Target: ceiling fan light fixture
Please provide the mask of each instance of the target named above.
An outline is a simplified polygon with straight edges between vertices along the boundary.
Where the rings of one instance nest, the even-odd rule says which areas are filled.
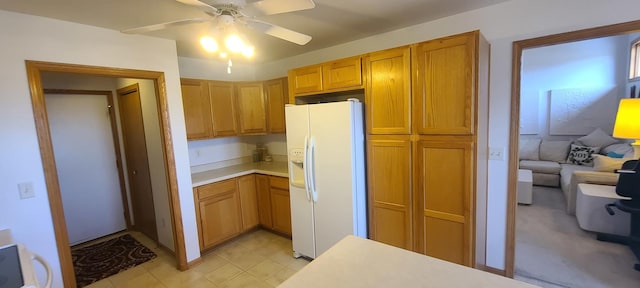
[[[250,58],[254,56],[255,52],[255,48],[252,46],[244,46],[241,52],[246,58]]]
[[[200,41],[201,45],[205,51],[210,52],[208,53],[213,53],[217,51],[218,51],[218,45],[215,39],[211,37],[207,36],[203,36],[205,37],[201,37]]]
[[[229,51],[234,53],[238,53],[242,52],[242,51],[245,46],[244,42],[242,40],[238,35],[235,34],[231,34],[227,36],[225,40],[225,44],[227,48]]]

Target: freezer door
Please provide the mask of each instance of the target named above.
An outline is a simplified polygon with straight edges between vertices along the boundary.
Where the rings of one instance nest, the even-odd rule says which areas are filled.
[[[307,191],[297,185],[292,185],[292,180],[296,183],[304,182],[303,187],[307,184],[304,176],[300,178],[296,173],[296,178],[290,177],[290,195],[292,230],[292,239],[294,254],[296,256],[305,256],[315,258],[315,244],[314,223],[313,219],[314,209],[313,204]],[[308,137],[309,131],[308,105],[286,106],[285,108],[287,148],[289,152],[293,149],[297,150],[299,149],[306,150],[305,143],[305,137]],[[290,172],[300,168],[293,165],[300,165],[294,163],[289,159],[288,163]],[[288,153],[290,159],[292,153]],[[302,168],[307,170],[307,167]]]
[[[316,245],[316,255],[318,256],[346,236],[359,234],[357,225],[362,219],[358,220],[359,215],[358,210],[362,210],[364,203],[358,203],[356,195],[364,193],[364,188],[357,184],[364,181],[363,144],[363,135],[361,103],[347,102],[337,102],[333,103],[309,105],[310,145],[309,152],[313,165],[310,169],[314,172],[310,177],[316,200],[314,206]]]

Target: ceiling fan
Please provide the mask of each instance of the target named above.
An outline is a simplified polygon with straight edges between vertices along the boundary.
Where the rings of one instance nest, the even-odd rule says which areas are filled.
[[[120,32],[131,34],[139,34],[187,24],[207,22],[215,22],[217,26],[222,28],[230,26],[235,23],[243,24],[254,30],[300,45],[306,45],[313,37],[286,28],[258,20],[254,17],[244,13],[244,9],[264,15],[270,15],[310,9],[315,7],[313,0],[265,0],[257,1],[247,4],[245,0],[176,0],[176,1],[193,6],[208,15],[208,17],[187,19],[168,22],[124,30]]]

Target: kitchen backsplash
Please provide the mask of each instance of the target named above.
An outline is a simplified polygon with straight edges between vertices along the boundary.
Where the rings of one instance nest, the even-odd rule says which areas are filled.
[[[252,154],[258,144],[263,144],[267,147],[269,155],[272,155],[273,161],[286,161],[286,156],[287,152],[286,145],[286,138],[285,134],[275,134],[271,135],[247,136],[230,137],[191,141],[188,142],[190,164],[192,173],[202,171],[230,166],[248,162],[252,162]]]

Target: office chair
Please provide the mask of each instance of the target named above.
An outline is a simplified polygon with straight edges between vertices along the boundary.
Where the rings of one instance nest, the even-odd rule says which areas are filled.
[[[618,195],[632,198],[629,200],[618,200],[613,203],[604,206],[610,216],[616,214],[612,207],[616,207],[619,210],[630,214],[631,218],[630,225],[630,235],[624,236],[602,233],[597,233],[597,239],[601,241],[611,242],[623,244],[629,246],[640,262],[640,160],[629,160],[624,163],[621,169],[615,172],[619,174],[619,179],[615,189]],[[635,263],[634,269],[640,271],[640,263]]]

